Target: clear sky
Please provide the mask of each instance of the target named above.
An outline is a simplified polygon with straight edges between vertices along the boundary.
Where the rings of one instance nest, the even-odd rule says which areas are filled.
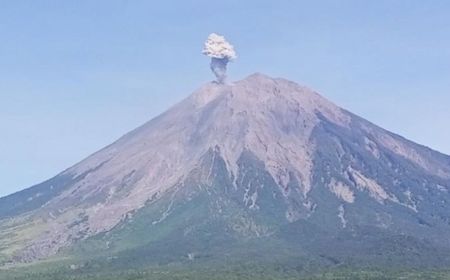
[[[314,89],[341,106],[405,137],[450,155],[450,1],[400,1],[284,1],[280,0],[172,1],[107,0],[103,1],[46,1],[1,1],[0,11],[0,196],[25,188],[49,178],[115,140],[120,136],[155,116],[213,78],[209,70],[209,60],[200,53],[204,41],[210,32],[222,33],[235,45],[239,59],[229,66],[230,79],[237,80],[255,72],[291,79]]]

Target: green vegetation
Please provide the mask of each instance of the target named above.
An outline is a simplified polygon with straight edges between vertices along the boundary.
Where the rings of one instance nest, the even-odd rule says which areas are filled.
[[[199,266],[195,265],[178,264],[171,266],[157,266],[148,268],[144,270],[137,270],[111,271],[91,267],[79,268],[62,268],[64,267],[51,268],[44,266],[30,268],[12,269],[8,271],[0,271],[0,280],[116,280],[216,280],[244,280],[248,279],[269,280],[283,279],[287,280],[302,279],[306,280],[357,279],[377,280],[394,279],[405,279],[412,280],[427,279],[431,280],[436,279],[450,279],[450,271],[391,271],[356,269],[336,269],[328,271],[323,271],[313,272],[306,274],[293,268],[286,268],[274,265],[235,265],[224,268]]]

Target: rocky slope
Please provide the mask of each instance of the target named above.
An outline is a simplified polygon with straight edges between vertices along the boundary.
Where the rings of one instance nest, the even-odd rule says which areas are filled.
[[[152,262],[190,260],[202,260],[202,256],[236,258],[269,251],[281,258],[293,256],[300,261],[303,257],[322,263],[335,264],[365,260],[385,262],[394,259],[403,264],[448,264],[450,260],[450,203],[450,157],[404,139],[338,107],[315,92],[290,81],[254,74],[243,80],[227,85],[207,84],[163,114],[124,136],[114,143],[44,183],[0,199],[0,262],[7,264],[32,261],[52,257],[114,256],[118,258],[138,258]]]

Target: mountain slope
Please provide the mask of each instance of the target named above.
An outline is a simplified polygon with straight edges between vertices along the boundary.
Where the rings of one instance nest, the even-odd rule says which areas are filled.
[[[208,263],[215,260],[269,262],[275,259],[284,264],[311,264],[332,265],[369,263],[382,265],[399,264],[407,266],[444,266],[450,263],[450,240],[446,237],[450,231],[450,157],[404,139],[338,107],[311,90],[284,79],[274,79],[258,73],[230,85],[207,84],[165,113],[119,139],[114,143],[46,182],[0,200],[0,260],[4,263],[33,262],[40,259],[68,257],[77,260],[108,257],[115,266],[122,264],[192,262]]]

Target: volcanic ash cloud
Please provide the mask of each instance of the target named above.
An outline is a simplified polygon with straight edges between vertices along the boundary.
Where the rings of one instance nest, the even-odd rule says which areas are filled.
[[[208,37],[205,43],[202,53],[207,56],[211,58],[210,68],[215,75],[218,83],[222,84],[225,83],[227,66],[228,62],[233,61],[237,57],[233,47],[224,37],[219,35],[215,33],[211,33]]]

